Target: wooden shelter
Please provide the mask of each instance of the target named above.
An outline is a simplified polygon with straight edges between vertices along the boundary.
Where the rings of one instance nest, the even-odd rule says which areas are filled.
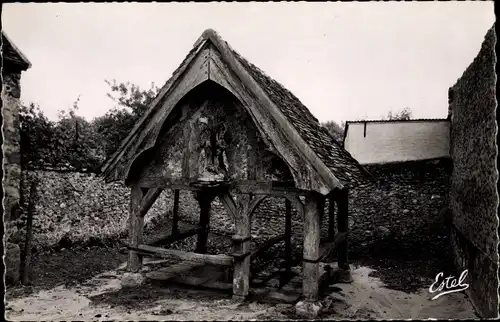
[[[305,301],[313,302],[318,299],[319,263],[332,249],[338,248],[339,267],[349,271],[347,251],[348,215],[348,188],[361,183],[370,175],[320,125],[318,121],[296,97],[238,54],[214,30],[208,29],[203,33],[185,59],[163,87],[145,115],[140,119],[114,155],[104,165],[102,171],[106,181],[124,180],[131,189],[130,224],[128,269],[136,273],[142,266],[141,253],[146,252],[176,256],[181,259],[233,266],[233,298],[244,299],[249,292],[250,248],[252,213],[267,196],[281,196],[287,201],[285,242],[290,255],[291,205],[295,208],[304,218],[303,263],[303,296]],[[201,210],[196,251],[188,252],[158,248],[143,244],[143,217],[164,188],[175,190],[172,239],[186,237],[176,230],[179,190],[194,190]],[[210,215],[210,206],[215,197],[219,197],[227,211],[234,219],[233,254],[206,255],[206,245]],[[326,197],[329,201],[329,239],[320,244],[320,226]],[[337,205],[337,235],[334,228],[334,204]]]

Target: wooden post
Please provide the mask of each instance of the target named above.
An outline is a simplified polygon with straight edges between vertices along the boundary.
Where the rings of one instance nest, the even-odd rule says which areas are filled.
[[[207,191],[201,191],[196,193],[196,198],[199,204],[200,210],[200,214],[199,229],[197,243],[195,253],[205,254],[207,251],[207,243],[209,230],[211,202],[214,200],[215,196]]]
[[[328,217],[328,224],[329,222],[328,231],[328,239],[333,242],[335,235],[335,219],[336,221],[335,214],[335,200],[333,196],[329,196],[329,205],[328,212],[329,210]]]
[[[340,190],[337,197],[338,212],[337,216],[338,226],[338,233],[348,233],[349,228],[348,219],[348,190]],[[349,270],[348,255],[348,239],[346,234],[345,239],[339,244],[338,251],[338,267],[345,270]]]
[[[178,189],[174,189],[174,202],[173,207],[172,226],[172,235],[177,234],[179,231],[178,226],[179,216],[178,212],[179,204],[179,191]]]
[[[32,232],[32,224],[35,198],[36,194],[36,189],[38,182],[35,178],[31,185],[30,190],[30,196],[29,200],[27,217],[26,234],[26,239],[25,244],[23,273],[22,280],[22,285],[27,285],[29,282],[29,278],[31,259],[31,254]]]
[[[250,197],[247,195],[238,195],[238,205],[235,216],[235,227],[236,233],[233,237],[233,254],[234,262],[233,285],[233,299],[240,301],[244,300],[247,296],[249,292],[250,272],[250,263],[251,257],[250,253],[251,241],[251,215],[248,211],[250,203]]]
[[[306,196],[305,206],[304,227],[303,256],[303,296],[305,301],[310,302],[315,302],[318,300],[319,284],[319,267],[320,245],[320,221],[321,213],[325,208],[320,206],[325,204],[322,202],[323,196]]]
[[[286,256],[285,261],[286,274],[289,275],[291,270],[292,254],[291,238],[292,230],[292,221],[291,204],[289,200],[285,198],[285,255]]]
[[[137,185],[133,185],[131,189],[131,193],[129,223],[129,246],[137,247],[141,244],[143,239],[144,217],[140,215],[141,209],[141,202],[143,198],[144,194],[143,190]],[[138,272],[142,266],[142,257],[137,252],[133,250],[129,250],[128,262],[127,269],[130,272]]]

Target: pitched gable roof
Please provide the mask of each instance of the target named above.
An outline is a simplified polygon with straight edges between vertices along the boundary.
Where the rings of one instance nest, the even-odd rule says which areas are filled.
[[[17,47],[10,39],[5,33],[6,32],[2,31],[2,58],[4,61],[4,65],[10,65],[14,67],[14,69],[25,70],[31,67],[31,64],[24,54]]]
[[[342,148],[341,144],[334,139],[330,134],[301,102],[296,96],[279,83],[268,76],[261,70],[233,50],[241,64],[249,71],[252,76],[260,85],[273,102],[278,106],[281,111],[318,156],[321,160],[346,187],[352,186],[363,182],[370,175],[347,151]]]
[[[267,117],[272,118],[301,152],[305,161],[315,174],[309,177],[306,184],[310,189],[326,193],[334,188],[351,187],[366,180],[369,174],[357,161],[334,140],[318,121],[298,99],[281,85],[266,75],[236,52],[213,30],[209,29],[198,39],[193,48],[171,78],[160,91],[159,95],[152,103],[150,108],[139,121],[117,151],[103,166],[102,171],[107,181],[123,177],[123,170],[120,176],[116,174],[116,169],[127,150],[133,150],[131,154],[138,155],[134,150],[140,145],[137,141],[150,139],[149,143],[143,144],[142,151],[153,146],[158,130],[152,135],[144,134],[147,129],[152,130],[150,125],[154,117],[164,120],[173,107],[162,114],[161,108],[165,103],[166,99],[180,82],[186,81],[186,77],[181,75],[198,68],[198,74],[209,74],[205,76],[197,76],[198,80],[190,80],[192,86],[209,79],[216,79],[238,96],[238,89],[242,88],[251,94],[246,99],[240,96],[240,100],[246,101],[249,111],[253,116],[259,129],[266,134],[271,130],[261,121]],[[206,53],[204,61],[199,60],[200,52],[208,46],[215,47],[216,54]],[[275,144],[281,151],[282,156],[288,154],[283,149],[283,144]],[[270,135],[271,139],[275,141],[280,139]],[[264,106],[265,110],[259,110],[259,106]],[[129,168],[131,163],[129,159]]]

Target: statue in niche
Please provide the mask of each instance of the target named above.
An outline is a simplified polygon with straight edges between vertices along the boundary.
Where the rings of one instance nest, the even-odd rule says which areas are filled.
[[[211,122],[206,118],[199,118],[200,126],[200,141],[199,146],[200,150],[200,156],[199,173],[201,177],[200,179],[204,181],[214,181],[225,180],[228,178],[227,155],[226,151],[227,145],[225,140],[225,136],[227,129],[224,123],[217,124],[217,122]]]

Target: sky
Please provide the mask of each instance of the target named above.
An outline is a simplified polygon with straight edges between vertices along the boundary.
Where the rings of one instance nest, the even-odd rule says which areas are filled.
[[[296,95],[321,122],[382,118],[390,111],[396,112],[406,107],[412,110],[414,118],[446,118],[448,108],[447,93],[477,54],[487,31],[495,21],[493,2],[400,2],[340,3],[336,2],[224,3],[40,3],[3,3],[2,18],[3,30],[32,63],[32,67],[22,74],[22,103],[36,102],[48,117],[55,120],[58,110],[68,109],[80,95],[78,114],[89,120],[104,114],[116,104],[106,95],[110,88],[104,80],[129,81],[147,90],[153,83],[162,87],[206,28],[212,28],[238,52]]]

